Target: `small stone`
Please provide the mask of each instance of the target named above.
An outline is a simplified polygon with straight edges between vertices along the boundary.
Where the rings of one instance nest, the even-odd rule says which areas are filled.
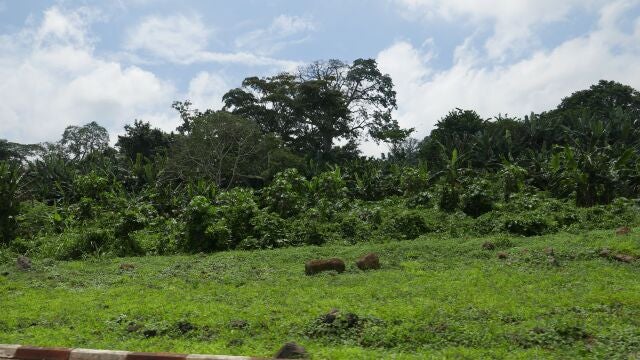
[[[554,254],[554,249],[551,247],[546,247],[544,250],[544,252],[546,255],[553,256]]]
[[[369,270],[380,269],[380,263],[378,255],[374,253],[369,253],[359,258],[356,262],[357,267],[361,270]]]
[[[32,264],[31,259],[23,255],[19,255],[16,261],[16,265],[19,270],[28,270],[32,268]]]
[[[503,252],[499,252],[497,255],[498,259],[507,259],[508,257],[507,253]]]
[[[288,342],[275,354],[274,359],[308,359],[308,355],[305,348],[299,345],[294,342]]]

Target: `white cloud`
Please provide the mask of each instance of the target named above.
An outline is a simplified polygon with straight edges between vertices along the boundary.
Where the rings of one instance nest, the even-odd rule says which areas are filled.
[[[123,57],[131,59],[139,59],[141,64],[145,62],[144,57],[149,56],[155,59],[184,65],[189,64],[209,62],[239,64],[251,66],[270,66],[282,70],[292,69],[300,65],[300,62],[272,58],[262,54],[244,51],[236,52],[220,52],[208,50],[210,38],[214,32],[210,27],[206,26],[200,16],[174,15],[170,16],[151,16],[146,18],[138,25],[128,31],[125,47],[134,53]],[[279,26],[291,32],[302,25],[294,21],[288,22],[284,19]]]
[[[144,115],[146,119],[158,119],[165,128],[172,122],[173,128],[178,120],[168,115],[171,102],[175,97],[175,89],[171,84],[160,79],[153,74],[134,66],[124,66],[118,62],[106,60],[96,55],[93,50],[93,43],[86,28],[93,18],[89,9],[64,11],[54,6],[46,11],[41,22],[14,34],[3,35],[0,40],[0,76],[3,80],[0,84],[0,138],[7,138],[13,141],[30,142],[58,140],[65,126],[96,121],[111,131],[121,131],[123,125]]]
[[[312,20],[308,18],[298,16],[280,15],[274,18],[270,26],[264,29],[260,29],[249,32],[237,38],[235,42],[236,47],[243,49],[249,49],[263,55],[270,55],[280,50],[289,45],[304,42],[309,38],[308,33],[315,30],[316,26]]]
[[[505,59],[509,53],[519,54],[530,47],[536,41],[534,27],[564,20],[577,8],[588,9],[593,9],[602,4],[607,4],[606,0],[566,0],[560,1],[550,0],[410,0],[394,0],[406,16],[413,18],[427,17],[429,19],[437,18],[458,23],[462,25],[471,25],[475,27],[484,25],[492,28],[492,35],[484,42],[485,50],[491,59]]]
[[[429,63],[429,56],[406,41],[398,42],[379,53],[377,59],[382,70],[391,74],[396,86],[399,108],[396,114],[402,126],[417,128],[416,137],[426,136],[435,123],[450,110],[456,107],[474,109],[487,118],[501,113],[522,116],[532,111],[538,112],[555,107],[562,98],[577,90],[587,88],[601,79],[615,80],[640,89],[640,69],[636,66],[640,61],[640,18],[635,19],[635,27],[630,31],[619,28],[619,16],[632,9],[634,2],[616,1],[600,8],[597,28],[583,36],[568,40],[552,49],[534,51],[530,56],[510,64],[492,65],[483,61],[482,56],[467,43],[458,47],[454,64],[450,68],[436,71]]]
[[[222,75],[204,71],[197,74],[190,82],[187,97],[192,103],[195,108],[200,110],[211,109],[220,109],[223,105],[222,100],[222,96],[231,88]]]
[[[126,47],[131,50],[135,51],[139,50],[169,61],[181,63],[190,62],[194,54],[200,53],[204,51],[208,44],[210,35],[212,31],[206,27],[199,16],[173,15],[168,17],[151,16],[143,19],[141,23],[129,31],[126,43]]]

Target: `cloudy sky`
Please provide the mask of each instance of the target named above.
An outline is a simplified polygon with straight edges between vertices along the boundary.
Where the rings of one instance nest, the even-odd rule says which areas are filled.
[[[97,121],[115,136],[124,125],[140,118],[166,130],[173,130],[180,120],[170,106],[174,100],[190,99],[198,109],[220,108],[222,94],[248,76],[273,74],[318,59],[376,58],[382,70],[393,77],[398,95],[397,118],[403,126],[416,128],[415,137],[424,137],[439,118],[455,107],[474,109],[487,118],[500,114],[523,115],[555,107],[560,99],[601,79],[616,80],[640,89],[640,0],[329,0],[317,1],[277,0],[192,1],[136,0],[88,1],[0,0],[0,137],[24,143],[58,140],[65,126]],[[363,147],[370,154],[380,151],[369,144]]]

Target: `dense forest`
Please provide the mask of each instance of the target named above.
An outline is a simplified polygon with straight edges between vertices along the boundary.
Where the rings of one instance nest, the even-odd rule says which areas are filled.
[[[0,257],[18,253],[43,258],[76,259],[88,256],[117,256],[269,248],[307,244],[342,243],[411,239],[427,233],[458,236],[503,233],[527,236],[638,224],[638,199],[640,192],[640,92],[626,85],[604,80],[559,100],[557,108],[519,118],[500,115],[487,120],[471,109],[453,109],[441,118],[427,137],[417,140],[392,117],[397,106],[392,78],[382,73],[373,59],[360,59],[350,63],[334,60],[317,62],[296,71],[268,77],[250,77],[224,95],[222,109],[195,110],[189,100],[172,104],[183,122],[170,134],[138,119],[126,126],[113,147],[107,130],[95,122],[66,128],[58,142],[25,145],[0,139]],[[363,140],[388,144],[388,151],[379,158],[363,156],[358,147]]]

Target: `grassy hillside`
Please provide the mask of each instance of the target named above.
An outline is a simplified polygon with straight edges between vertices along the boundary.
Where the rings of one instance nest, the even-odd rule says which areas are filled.
[[[601,248],[611,248],[611,254],[640,255],[640,235],[631,234],[617,237],[613,230],[589,232],[579,235],[563,233],[541,237],[435,238],[425,236],[409,241],[386,243],[363,243],[349,246],[299,247],[274,250],[234,251],[208,255],[103,259],[72,262],[36,261],[31,271],[19,272],[11,262],[0,266],[0,343],[196,353],[218,353],[270,356],[286,341],[295,341],[306,347],[314,359],[329,358],[504,358],[626,358],[640,355],[640,263],[627,263],[600,256]],[[304,276],[304,260],[336,256],[348,261],[346,273]],[[384,266],[378,271],[361,272],[354,265],[355,258],[371,250],[378,253]],[[328,325],[319,318],[335,308],[342,310],[337,320]],[[494,250],[484,250],[482,244],[488,241],[496,245]],[[356,314],[358,321],[349,323],[347,313]],[[506,253],[506,259],[499,259],[499,252]]]

